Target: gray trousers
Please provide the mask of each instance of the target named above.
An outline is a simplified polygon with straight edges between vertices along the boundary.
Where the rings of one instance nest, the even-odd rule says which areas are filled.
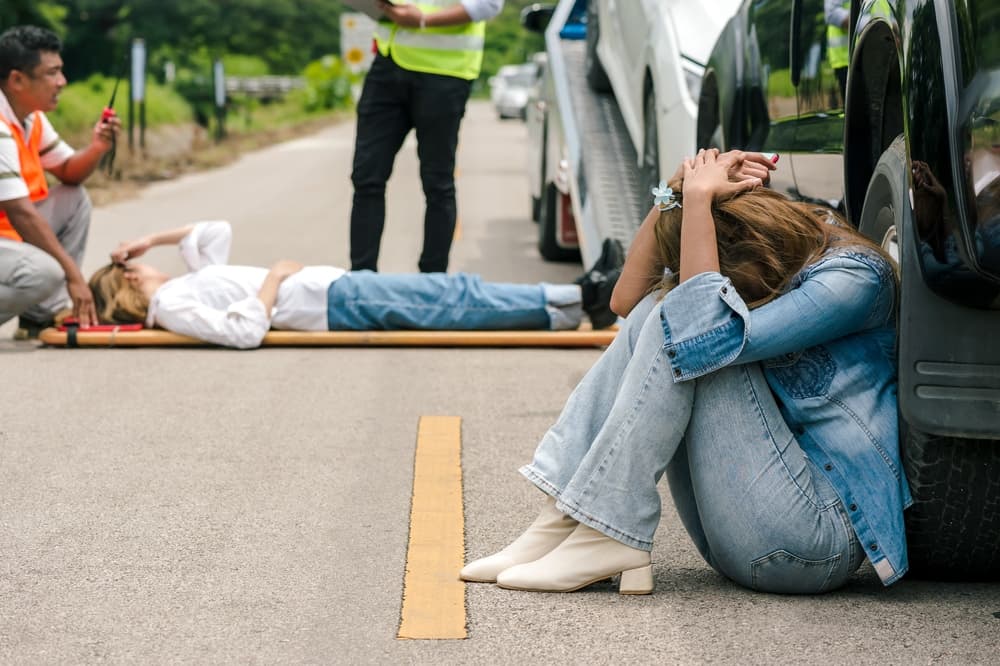
[[[55,313],[69,305],[64,272],[52,256],[32,245],[0,238],[0,325],[18,314],[40,321],[50,319]],[[51,188],[47,198],[34,204],[40,215],[47,220],[61,245],[79,266],[82,261],[89,229],[92,207],[86,188],[59,184]]]

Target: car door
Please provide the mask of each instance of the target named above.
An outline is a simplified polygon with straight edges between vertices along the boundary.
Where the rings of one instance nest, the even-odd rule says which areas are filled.
[[[793,0],[789,48],[797,108],[794,135],[795,149],[790,157],[799,196],[828,203],[837,208],[843,197],[843,161],[844,105],[841,85],[831,64],[824,4],[821,0]]]
[[[775,152],[789,157],[795,150],[795,123],[798,113],[796,94],[792,81],[789,53],[789,30],[792,14],[792,0],[752,0],[747,3],[743,40],[743,101],[737,112],[741,117],[733,131],[733,146],[749,150]],[[797,192],[790,160],[786,160],[772,176],[772,187],[795,196]]]
[[[635,145],[639,145],[642,135],[642,79],[644,68],[640,60],[649,30],[648,21],[643,20],[645,0],[599,0],[601,8],[601,33],[599,51],[625,123]]]
[[[746,149],[780,153],[785,157],[784,166],[774,177],[774,186],[798,198],[821,200],[836,205],[842,197],[841,158],[843,126],[843,105],[836,78],[827,60],[825,12],[823,0],[753,0],[748,6],[745,38],[744,75],[746,135],[741,142]]]

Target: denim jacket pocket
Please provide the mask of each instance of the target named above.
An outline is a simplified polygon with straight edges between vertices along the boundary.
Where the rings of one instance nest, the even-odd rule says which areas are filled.
[[[835,554],[822,560],[809,560],[793,554],[785,550],[778,550],[751,562],[751,585],[753,589],[764,592],[784,594],[811,594],[824,592],[828,590],[840,564],[841,554]]]
[[[831,385],[837,368],[836,361],[825,347],[821,345],[812,347],[796,354],[788,354],[765,361],[764,365],[770,374],[787,392],[790,397],[801,399],[821,396],[826,394]]]

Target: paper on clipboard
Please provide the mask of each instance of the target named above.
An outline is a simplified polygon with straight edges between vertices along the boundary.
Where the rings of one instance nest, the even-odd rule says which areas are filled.
[[[385,16],[382,11],[378,0],[344,0],[345,4],[350,7],[366,14],[377,21]],[[387,0],[391,4],[398,4],[400,3]]]

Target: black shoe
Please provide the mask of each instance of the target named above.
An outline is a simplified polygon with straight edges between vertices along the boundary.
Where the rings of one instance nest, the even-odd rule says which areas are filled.
[[[54,320],[39,321],[25,316],[19,316],[18,321],[18,327],[14,334],[14,340],[30,340],[37,339],[41,331],[47,328],[54,326]]]
[[[624,262],[625,253],[622,244],[617,240],[609,238],[603,242],[601,255],[592,267],[574,282],[582,287],[582,305],[589,318],[594,329],[606,328],[614,324],[618,317],[610,308],[610,299]]]

